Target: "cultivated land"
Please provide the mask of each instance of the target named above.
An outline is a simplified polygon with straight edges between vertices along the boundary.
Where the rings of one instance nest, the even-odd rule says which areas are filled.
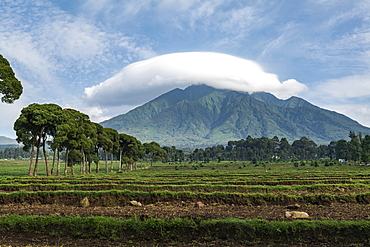
[[[98,174],[67,176],[44,176],[41,163],[38,177],[27,177],[28,165],[27,161],[0,161],[0,246],[180,246],[370,246],[370,167],[356,164],[337,164],[313,166],[308,162],[303,166],[295,167],[292,162],[282,163],[263,163],[256,165],[249,162],[229,162],[202,164],[159,164],[134,171],[118,173],[104,173],[104,162],[101,163],[102,172]],[[311,216],[307,219],[293,219],[284,217],[288,206],[294,204],[300,205],[299,209],[294,210],[307,212]],[[86,196],[91,204],[84,208],[79,202]],[[132,200],[140,202],[143,206],[132,206]]]

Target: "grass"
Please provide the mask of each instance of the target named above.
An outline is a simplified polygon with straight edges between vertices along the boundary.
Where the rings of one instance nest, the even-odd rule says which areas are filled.
[[[265,220],[220,219],[210,219],[212,220],[170,218],[164,219],[146,218],[141,220],[135,217],[128,219],[124,219],[104,217],[88,217],[70,216],[66,217],[54,216],[30,216],[11,215],[4,217],[0,217],[0,233],[4,234],[26,232],[42,234],[57,237],[69,236],[75,238],[125,240],[149,240],[153,242],[174,241],[180,242],[201,241],[213,241],[229,239],[236,243],[261,242],[290,243],[299,242],[343,244],[349,243],[368,243],[370,236],[370,221],[364,221],[311,221],[299,220],[291,222],[269,222]]]

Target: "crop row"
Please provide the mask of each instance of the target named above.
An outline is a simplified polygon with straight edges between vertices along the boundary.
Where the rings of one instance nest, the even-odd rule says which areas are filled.
[[[69,236],[73,238],[96,239],[105,239],[127,241],[142,241],[159,242],[174,241],[186,243],[224,240],[231,239],[236,243],[244,244],[251,243],[294,243],[304,242],[312,244],[328,243],[342,245],[359,244],[363,246],[369,244],[370,234],[370,221],[306,221],[302,220],[292,221],[275,221],[271,222],[263,220],[244,220],[231,218],[227,219],[210,219],[212,220],[171,218],[165,219],[147,218],[143,219],[135,218],[125,219],[101,217],[85,217],[72,216],[68,217],[52,216],[28,216],[10,215],[5,217],[0,217],[0,235],[27,233],[34,233],[57,237]]]
[[[8,192],[24,190],[25,191],[50,191],[65,190],[69,191],[73,190],[88,191],[120,190],[141,191],[147,192],[160,191],[165,191],[163,190],[179,192],[181,191],[202,192],[226,192],[249,193],[286,193],[290,191],[313,193],[326,192],[351,193],[360,191],[365,192],[370,190],[370,184],[363,184],[359,183],[355,184],[325,184],[301,185],[290,185],[292,186],[282,185],[271,186],[263,185],[230,185],[198,184],[170,185],[152,185],[130,184],[98,183],[88,184],[49,183],[43,184],[37,183],[35,184],[0,184],[0,191],[4,191]]]
[[[269,185],[273,186],[284,185],[302,185],[325,184],[355,184],[359,183],[364,184],[370,184],[370,176],[344,177],[339,177],[333,176],[314,178],[316,177],[306,177],[300,176],[292,178],[276,177],[267,177],[261,176],[247,177],[236,175],[233,177],[227,178],[222,176],[208,177],[186,177],[174,176],[170,175],[163,177],[148,177],[144,176],[140,177],[116,177],[112,176],[111,178],[101,176],[95,177],[89,177],[85,176],[77,177],[65,177],[61,178],[57,177],[46,177],[32,178],[22,177],[4,178],[0,179],[0,184],[81,184],[118,184],[122,185],[126,184],[149,185],[183,185],[190,184],[229,185]]]
[[[216,204],[253,205],[286,205],[292,203],[324,205],[337,202],[340,203],[357,203],[370,204],[370,192],[337,195],[326,193],[320,193],[300,195],[279,194],[267,193],[233,193],[215,192],[211,193],[199,192],[200,193],[188,192],[154,191],[155,192],[125,191],[109,190],[111,191],[48,191],[28,192],[24,191],[8,193],[0,193],[0,204],[27,203],[55,204],[74,205],[78,206],[81,199],[87,197],[93,206],[124,206],[129,205],[131,200],[136,200],[146,204],[151,204],[159,202],[167,202],[179,204],[183,201],[196,201],[200,200],[208,204],[218,203]]]

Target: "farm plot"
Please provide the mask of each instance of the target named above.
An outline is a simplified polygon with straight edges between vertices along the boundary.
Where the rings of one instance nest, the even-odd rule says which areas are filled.
[[[6,244],[16,240],[11,237],[20,234],[26,239],[38,239],[40,245],[67,245],[72,242],[94,239],[99,242],[99,246],[129,246],[158,244],[175,246],[194,245],[209,245],[222,242],[226,245],[241,246],[261,246],[271,244],[290,246],[315,243],[339,246],[344,243],[356,246],[367,246],[370,238],[370,174],[366,166],[344,165],[333,167],[307,167],[295,169],[290,165],[276,164],[265,167],[246,164],[208,164],[200,167],[188,166],[157,165],[150,168],[130,172],[74,176],[30,177],[0,177],[0,232],[7,233],[0,243]],[[306,212],[309,216],[303,220],[288,218],[286,212],[293,211]],[[68,223],[76,227],[75,233],[68,232]],[[88,198],[89,205],[80,204],[83,198]],[[85,226],[77,227],[85,221]]]

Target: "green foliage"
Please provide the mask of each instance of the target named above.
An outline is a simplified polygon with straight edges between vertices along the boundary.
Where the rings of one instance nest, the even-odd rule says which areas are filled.
[[[19,98],[23,91],[23,88],[21,82],[16,78],[12,68],[6,58],[4,58],[0,53],[0,92],[3,96],[2,95],[1,101],[7,103],[14,103],[15,100],[19,99]]]

